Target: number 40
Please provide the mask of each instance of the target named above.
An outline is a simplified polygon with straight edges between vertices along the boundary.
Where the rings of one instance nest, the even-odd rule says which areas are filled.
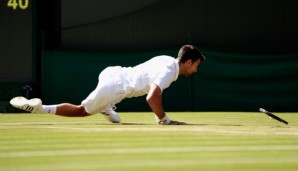
[[[8,0],[7,5],[9,7],[13,8],[13,10],[16,10],[18,6],[20,9],[24,9],[23,10],[28,8],[29,4],[29,0]]]

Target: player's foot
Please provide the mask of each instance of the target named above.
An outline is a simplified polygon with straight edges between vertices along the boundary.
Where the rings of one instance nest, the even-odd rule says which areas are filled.
[[[121,120],[120,116],[111,108],[108,108],[100,113],[109,121],[113,123],[119,123]]]
[[[29,100],[23,97],[19,96],[20,97],[16,97],[12,99],[11,98],[10,104],[15,107],[19,109],[25,110],[25,111],[33,113],[43,113],[42,106],[42,102],[41,100],[37,98],[31,99]]]

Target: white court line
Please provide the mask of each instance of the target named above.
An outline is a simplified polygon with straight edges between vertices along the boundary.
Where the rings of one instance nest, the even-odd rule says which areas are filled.
[[[195,132],[221,134],[235,134],[256,135],[289,135],[298,136],[298,132],[296,131],[291,131],[287,130],[283,131],[276,131],[269,128],[268,129],[263,131],[257,130],[221,130],[218,128],[214,128],[195,126],[188,127],[180,126],[169,126],[171,127],[164,126],[148,128],[149,127],[119,127],[107,128],[85,127],[77,127],[55,126],[45,126],[39,125],[35,126],[25,125],[21,127],[22,128],[37,129],[56,129],[60,131],[68,131],[95,132],[110,132],[131,131],[159,131],[180,132]],[[15,125],[11,126],[1,126],[0,124],[0,128],[20,129],[21,128],[20,127]]]
[[[130,127],[123,128],[125,127],[117,128],[88,128],[76,127],[78,128],[70,127],[61,127],[54,126],[52,127],[44,127],[44,128],[68,130],[73,131],[95,132],[103,132],[130,131],[158,131],[185,132],[185,131],[190,132],[203,132],[212,133],[233,134],[247,134],[252,135],[250,134],[257,135],[266,135],[270,134],[281,135],[298,135],[298,132],[290,132],[284,131],[286,132],[277,131],[273,131],[263,132],[259,130],[247,131],[249,130],[240,131],[242,130],[220,130],[212,128],[192,127],[182,127],[178,126],[174,127],[170,127],[162,126],[158,128],[157,127],[151,128],[142,127],[138,128],[128,128]]]
[[[82,155],[115,154],[142,154],[149,153],[147,154],[158,153],[183,153],[206,152],[211,152],[218,151],[222,152],[239,151],[279,151],[290,150],[288,151],[298,150],[298,146],[297,145],[293,146],[233,146],[211,147],[170,147],[164,148],[166,147],[154,148],[130,148],[108,149],[88,149],[80,150],[82,149],[76,150],[61,150],[57,151],[53,150],[49,151],[34,151],[14,152],[10,152],[0,153],[0,158],[13,158],[28,157],[61,156]]]

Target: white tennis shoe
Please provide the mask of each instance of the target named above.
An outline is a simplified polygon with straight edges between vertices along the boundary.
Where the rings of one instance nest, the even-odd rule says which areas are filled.
[[[113,123],[120,123],[121,119],[120,117],[112,108],[108,107],[108,108],[100,113],[109,121]]]
[[[38,98],[31,99],[29,100],[23,97],[19,96],[20,97],[16,97],[10,100],[10,104],[15,107],[19,109],[20,109],[33,113],[43,113],[42,106],[42,101]]]

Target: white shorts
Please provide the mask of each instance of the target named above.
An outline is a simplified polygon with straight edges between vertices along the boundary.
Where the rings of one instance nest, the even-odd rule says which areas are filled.
[[[118,103],[126,97],[126,93],[125,86],[122,80],[121,67],[117,66],[118,67],[109,67],[103,70],[100,74],[98,78],[99,80],[98,84],[95,90],[84,100],[83,100],[81,104],[83,105],[87,113],[92,114],[100,113],[105,110],[105,109],[111,105],[113,106],[114,105]]]

